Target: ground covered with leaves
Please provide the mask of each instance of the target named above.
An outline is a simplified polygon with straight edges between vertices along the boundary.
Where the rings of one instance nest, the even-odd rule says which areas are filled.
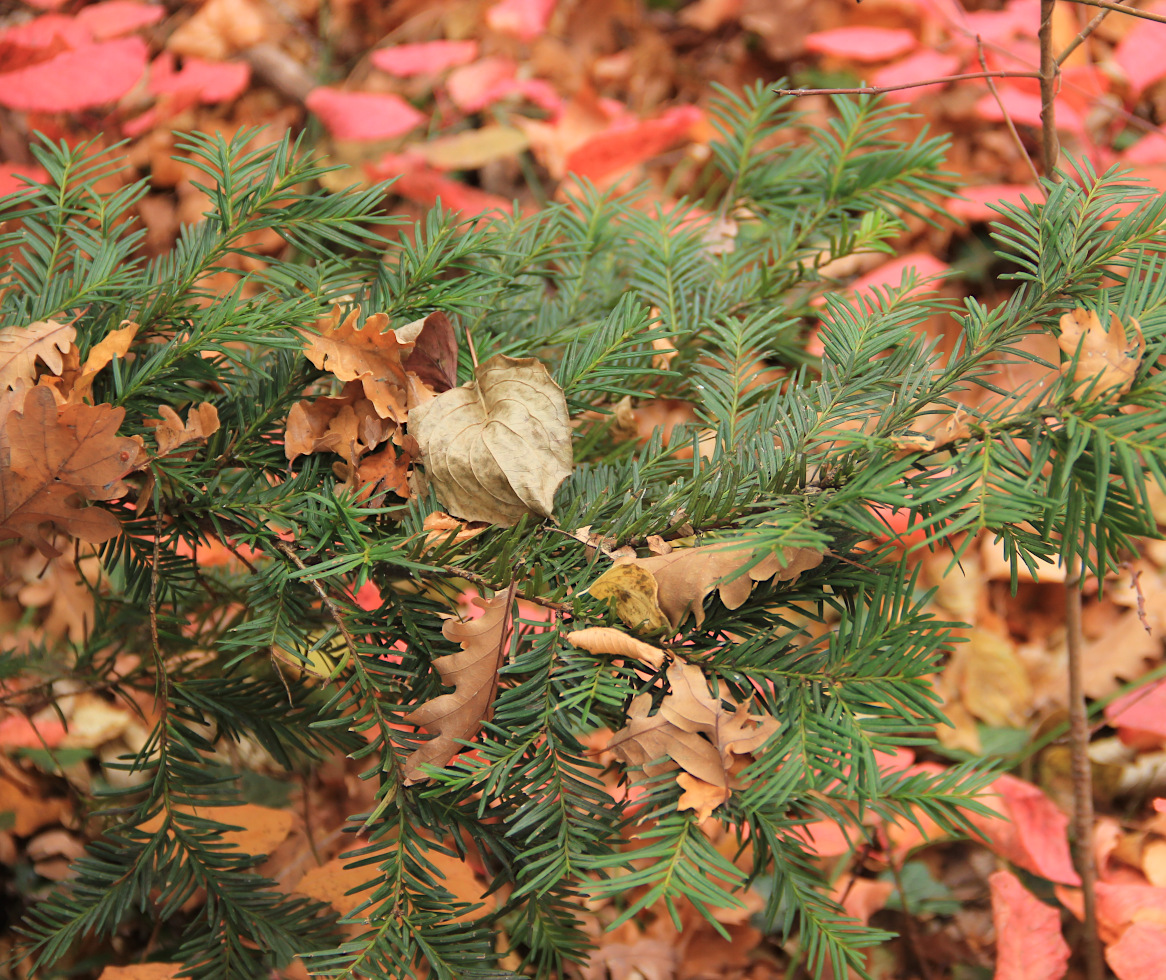
[[[46,177],[31,151],[34,131],[71,143],[96,137],[94,152],[126,139],[128,166],[101,179],[107,194],[147,176],[151,191],[136,207],[147,255],[166,255],[181,228],[216,206],[197,167],[171,158],[182,132],[252,132],[255,149],[302,131],[307,146],[350,169],[320,178],[334,188],[395,178],[387,210],[421,220],[436,202],[465,214],[535,210],[590,185],[615,192],[646,181],[645,210],[685,198],[708,206],[725,195],[708,164],[714,128],[706,111],[715,85],[894,86],[984,71],[1032,73],[1039,0],[964,7],[956,0],[776,0],[496,0],[207,0],[202,4],[32,0],[0,6],[0,193]],[[974,758],[1004,769],[984,797],[1001,815],[974,817],[981,840],[949,840],[927,823],[873,825],[862,842],[825,820],[806,827],[806,838],[848,913],[900,935],[867,956],[872,977],[1025,980],[1078,975],[1069,955],[1081,903],[1069,850],[1063,569],[1050,565],[1016,581],[1001,547],[986,536],[965,552],[957,569],[887,510],[885,541],[908,552],[938,618],[968,624],[934,680],[951,725],[937,727],[937,749],[885,758],[886,768],[933,771]],[[320,453],[353,491],[409,497],[419,454],[449,462],[426,470],[452,514],[432,515],[423,531],[440,541],[550,510],[555,489],[570,466],[567,407],[539,362],[498,356],[477,366],[474,391],[456,385],[457,342],[443,313],[385,333],[386,322],[337,314],[304,337],[303,355],[335,379],[339,395],[304,397],[286,417],[287,463]],[[94,618],[95,546],[117,534],[117,519],[84,501],[117,501],[145,448],[118,433],[119,409],[89,403],[92,386],[135,342],[130,321],[81,358],[71,324],[51,319],[18,336],[0,323],[1,504],[0,625],[25,650],[82,640]],[[1150,539],[1109,582],[1086,586],[1086,693],[1092,702],[1099,916],[1107,963],[1119,980],[1158,978],[1166,951],[1166,547]],[[948,165],[966,187],[931,225],[908,215],[895,245],[822,268],[839,293],[859,297],[915,268],[935,295],[999,304],[1010,288],[987,241],[993,202],[1034,199],[1040,100],[1032,77],[938,81],[895,94],[919,115],[896,124],[906,140],[928,127],[951,136]],[[0,677],[0,887],[8,926],[60,880],[96,830],[87,820],[87,794],[118,774],[100,766],[142,747],[154,703],[127,704],[61,683],[39,693],[35,676]],[[221,762],[245,774],[248,802],[229,817],[241,848],[270,856],[261,870],[287,891],[352,911],[366,876],[339,859],[346,816],[377,805],[357,763],[341,754],[292,781],[257,744],[241,742]],[[1113,15],[1066,59],[1058,111],[1064,147],[1101,170],[1117,162],[1166,190],[1166,25]],[[587,908],[595,953],[575,973],[585,980],[789,980],[804,975],[801,952],[761,933],[751,917],[766,899],[753,892],[749,903],[716,911],[714,926],[690,908],[648,904],[628,918],[612,896]],[[771,719],[710,693],[700,668],[673,656],[664,700],[631,705],[627,728],[590,735],[595,759],[645,766],[666,755],[677,765],[682,806],[707,819],[770,733]],[[754,582],[791,579],[822,562],[822,552],[801,548],[718,587],[744,564],[739,555],[649,538],[650,557],[627,555],[586,527],[563,530],[586,548],[621,559],[590,591],[611,598],[628,627],[677,628],[715,590],[727,608],[747,602]],[[461,620],[449,619],[444,634],[464,650],[434,665],[453,691],[418,706],[408,720],[438,735],[405,762],[408,781],[450,761],[488,713],[500,606],[466,580]],[[540,400],[540,456],[505,472],[464,471],[483,430],[482,402],[505,402],[516,388]],[[1084,339],[1083,375],[1121,388],[1146,349],[1136,322],[1106,331],[1082,313],[1061,326],[1067,355]],[[619,437],[639,443],[697,420],[692,404],[665,396],[620,402]],[[220,430],[213,408],[181,418],[164,405],[154,426],[159,456],[188,451]],[[666,662],[660,648],[614,631],[578,630],[571,643],[656,670]],[[495,907],[474,854],[437,859],[456,898]],[[171,977],[172,966],[107,966],[79,952],[72,976]],[[251,560],[247,548],[208,540],[188,556],[209,572]],[[1056,6],[1054,32],[1064,48],[1094,12],[1065,3]],[[264,232],[236,262],[244,272],[288,246]],[[798,103],[811,123],[825,126],[834,111],[826,95],[807,94]],[[1037,363],[993,379],[1005,392],[1042,379]],[[126,962],[149,953],[156,936],[119,936]],[[556,604],[521,604],[527,629],[538,630]],[[731,211],[706,236],[710,251],[732,240]],[[725,861],[741,860],[736,841],[710,832]],[[948,431],[912,435],[930,446],[953,437],[958,418]],[[233,290],[239,278],[224,271],[207,289]],[[823,350],[812,324],[802,339],[810,356]],[[371,584],[355,598],[368,609],[381,602]],[[1056,338],[1031,353],[1056,364]],[[43,536],[46,522],[78,543]],[[939,316],[926,329],[950,344]],[[628,792],[612,766],[611,793]],[[1166,499],[1155,499],[1156,516],[1166,526]]]

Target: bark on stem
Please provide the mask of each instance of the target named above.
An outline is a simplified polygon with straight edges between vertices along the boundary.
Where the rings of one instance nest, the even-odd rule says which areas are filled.
[[[1059,140],[1056,127],[1055,108],[1056,83],[1059,70],[1053,46],[1052,21],[1056,0],[1041,0],[1039,33],[1040,49],[1040,78],[1042,134],[1042,159],[1045,176],[1051,180],[1057,181],[1056,168],[1059,157]]]

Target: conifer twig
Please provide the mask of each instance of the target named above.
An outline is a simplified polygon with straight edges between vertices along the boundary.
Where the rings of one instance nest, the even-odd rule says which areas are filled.
[[[1066,614],[1071,766],[1074,803],[1073,812],[1073,848],[1082,890],[1085,963],[1087,980],[1103,980],[1104,975],[1097,929],[1095,871],[1092,852],[1093,813],[1091,761],[1088,754],[1089,728],[1083,681],[1082,574],[1078,556],[1071,552],[1066,559]]]

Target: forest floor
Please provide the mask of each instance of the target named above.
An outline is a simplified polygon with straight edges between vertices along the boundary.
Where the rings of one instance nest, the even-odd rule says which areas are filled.
[[[800,88],[896,85],[983,71],[1022,73],[1036,70],[1040,0],[1013,0],[976,9],[955,0],[424,0],[212,0],[203,3],[4,1],[0,13],[0,193],[43,175],[29,151],[33,130],[60,139],[126,140],[129,164],[113,181],[151,181],[140,211],[151,254],[162,254],[210,206],[193,169],[172,159],[178,131],[255,131],[256,146],[293,131],[332,162],[349,164],[337,185],[398,177],[387,210],[418,219],[437,201],[470,215],[491,209],[536,209],[585,179],[606,190],[648,182],[647,204],[706,200],[712,128],[704,111],[717,84],[736,90],[756,82]],[[885,828],[891,846],[873,856],[822,825],[811,839],[850,913],[903,937],[869,953],[873,978],[1040,980],[1062,975],[1080,904],[1068,851],[1069,764],[1061,730],[1066,709],[1063,573],[1051,566],[1012,594],[1005,557],[987,538],[950,574],[947,557],[915,552],[941,617],[967,623],[966,639],[936,679],[953,726],[937,731],[941,750],[922,761],[991,760],[1014,774],[996,788],[1011,823],[985,844],[928,840],[915,829]],[[1166,544],[1148,540],[1119,577],[1086,591],[1086,692],[1097,709],[1092,742],[1097,804],[1094,843],[1107,962],[1120,980],[1161,978],[1166,949],[1166,680],[1160,680],[1166,624]],[[950,136],[949,166],[968,187],[933,225],[911,220],[895,257],[864,255],[833,271],[843,290],[897,283],[908,265],[924,276],[947,273],[939,292],[995,306],[1009,289],[988,234],[996,200],[1038,199],[1040,101],[1035,78],[940,82],[895,92],[914,114],[898,123],[905,137],[925,126]],[[142,725],[128,710],[91,694],[62,693],[56,709],[31,719],[0,707],[0,885],[9,914],[62,878],[88,837],[76,809],[101,760],[111,760],[141,741]],[[1065,152],[1102,170],[1117,162],[1164,190],[1166,182],[1166,26],[1116,14],[1105,19],[1065,62],[1057,113]],[[728,940],[692,914],[682,935],[659,908],[605,933],[593,908],[597,951],[581,976],[589,980],[795,980],[790,950],[750,925],[749,910],[724,910]],[[253,846],[270,853],[269,873],[309,894],[303,873],[340,846],[312,828],[336,827],[369,801],[351,766],[339,758],[300,785],[255,773]],[[0,628],[52,640],[82,637],[92,600],[70,560],[15,562],[9,553],[0,569]],[[1084,28],[1097,9],[1061,2],[1052,24],[1059,50]],[[473,865],[450,862],[451,888],[472,900],[482,893]],[[641,406],[639,423],[645,427],[688,419],[683,405]],[[1009,863],[1046,901],[1030,903],[993,874]],[[832,110],[828,95],[806,94],[796,108],[824,125]],[[322,895],[344,895],[339,870],[327,863],[314,869]],[[153,975],[108,967],[106,980]]]

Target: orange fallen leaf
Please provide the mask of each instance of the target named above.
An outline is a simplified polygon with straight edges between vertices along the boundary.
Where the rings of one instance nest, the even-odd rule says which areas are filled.
[[[1102,326],[1096,312],[1078,308],[1060,317],[1061,332],[1058,343],[1062,351],[1071,358],[1076,357],[1075,369],[1072,361],[1062,366],[1062,375],[1073,371],[1073,382],[1091,387],[1095,397],[1110,390],[1115,395],[1125,393],[1131,388],[1146,347],[1145,340],[1138,322],[1131,317],[1128,325],[1132,335],[1127,341],[1125,325],[1113,313],[1108,333]]]
[[[220,423],[217,408],[210,402],[203,402],[190,408],[185,425],[176,411],[168,405],[162,404],[158,408],[162,418],[157,420],[146,420],[146,425],[153,425],[157,448],[157,456],[164,456],[176,449],[190,442],[204,440],[219,429]]]

